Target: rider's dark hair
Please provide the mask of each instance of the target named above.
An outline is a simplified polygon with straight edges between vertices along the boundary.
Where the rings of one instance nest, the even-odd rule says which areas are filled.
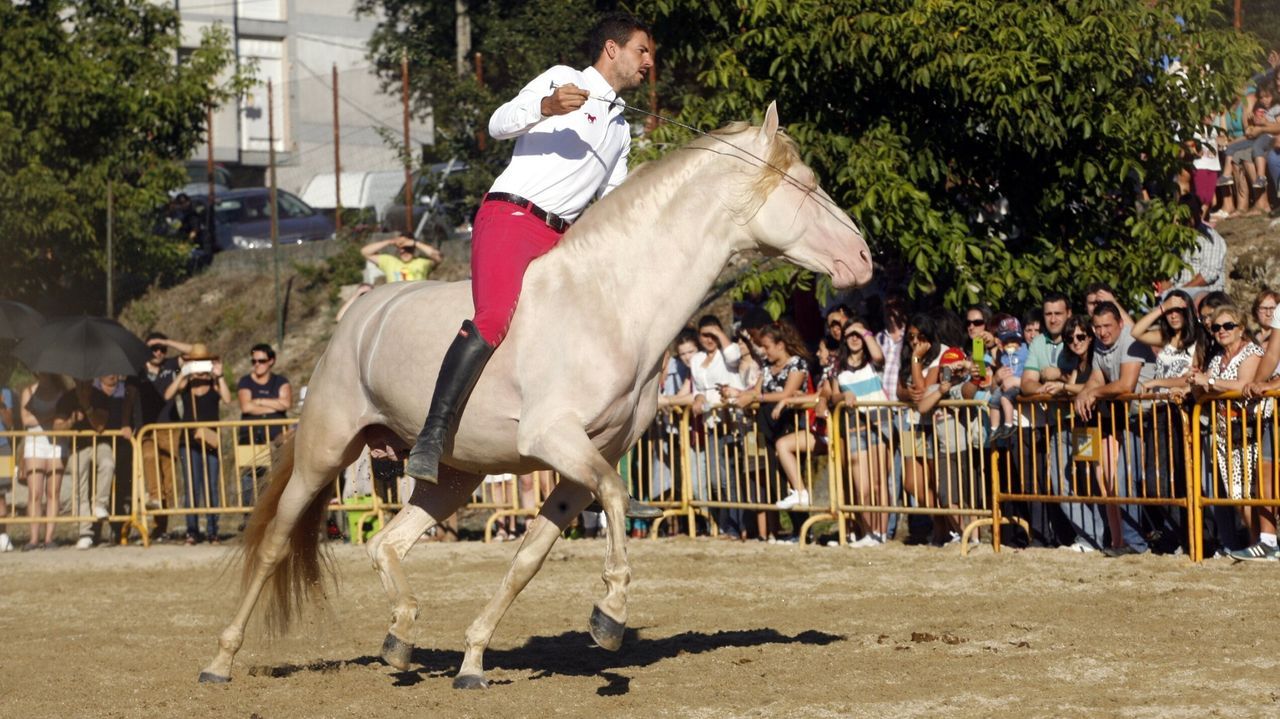
[[[635,31],[642,31],[650,35],[652,34],[648,25],[634,16],[624,12],[612,12],[603,16],[590,31],[588,43],[589,59],[593,62],[599,58],[608,40],[612,40],[619,45],[625,45]]]

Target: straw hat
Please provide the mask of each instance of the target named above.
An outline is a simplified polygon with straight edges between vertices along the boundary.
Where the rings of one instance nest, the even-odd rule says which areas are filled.
[[[210,352],[204,343],[193,343],[189,352],[182,356],[185,361],[203,360],[215,360],[220,358],[218,356]]]

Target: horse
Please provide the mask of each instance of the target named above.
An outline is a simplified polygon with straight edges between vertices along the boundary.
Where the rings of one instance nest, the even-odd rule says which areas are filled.
[[[530,264],[509,334],[484,370],[446,447],[439,484],[431,485],[425,508],[407,504],[367,543],[367,552],[394,608],[380,656],[394,668],[408,669],[412,645],[409,637],[419,609],[401,562],[419,537],[465,504],[484,475],[553,469],[563,476],[530,524],[500,587],[465,633],[465,654],[453,687],[486,688],[482,656],[501,617],[540,567],[562,530],[594,499],[599,499],[607,518],[604,572],[605,596],[594,604],[588,624],[593,641],[608,651],[620,648],[627,620],[627,589],[632,574],[625,549],[626,487],[614,467],[650,424],[656,413],[659,368],[667,344],[691,316],[733,255],[755,249],[830,276],[838,289],[868,283],[873,265],[862,233],[822,189],[779,124],[776,102],[766,109],[762,126],[732,123],[636,169],[625,182],[591,207],[551,251]],[[278,634],[308,599],[323,600],[330,567],[319,544],[332,480],[366,446],[390,434],[407,446],[417,434],[434,387],[431,376],[462,320],[471,317],[470,283],[409,282],[381,286],[350,308],[316,366],[295,437],[284,447],[245,532],[241,603],[232,621],[219,635],[217,654],[198,676],[201,682],[227,682],[254,605],[270,579],[267,627]]]

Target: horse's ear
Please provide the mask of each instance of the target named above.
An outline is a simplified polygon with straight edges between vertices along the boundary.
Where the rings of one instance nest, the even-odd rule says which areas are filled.
[[[779,127],[778,113],[777,112],[776,101],[771,102],[766,111],[764,120],[759,132],[759,137],[762,143],[767,146],[771,143]]]

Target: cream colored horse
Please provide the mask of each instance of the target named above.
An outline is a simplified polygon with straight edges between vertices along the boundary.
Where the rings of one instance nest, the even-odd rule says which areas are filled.
[[[770,104],[762,127],[734,124],[638,169],[622,186],[591,208],[552,251],[530,265],[509,335],[490,360],[461,418],[427,509],[406,506],[368,543],[368,552],[393,604],[392,623],[381,653],[391,665],[404,670],[410,662],[410,631],[419,611],[401,562],[423,532],[464,505],[483,474],[556,469],[563,477],[531,524],[498,591],[466,632],[466,655],[453,685],[464,688],[483,687],[483,654],[501,617],[541,565],[563,528],[596,496],[607,514],[605,596],[595,604],[589,624],[593,640],[610,651],[620,647],[627,619],[627,589],[631,573],[625,549],[626,488],[614,465],[641,435],[656,414],[658,370],[665,346],[697,308],[732,254],[757,249],[831,276],[837,288],[867,283],[872,265],[864,240],[848,217],[818,188],[812,171],[800,161],[793,142],[778,130],[777,108]],[[386,285],[351,307],[316,368],[293,446],[276,468],[246,532],[243,600],[233,621],[220,635],[217,655],[201,674],[201,681],[227,681],[249,617],[261,590],[271,580],[269,627],[281,631],[307,596],[322,596],[325,570],[319,540],[333,477],[377,434],[389,432],[410,443],[421,425],[442,356],[461,322],[472,314],[469,284],[420,282]]]

